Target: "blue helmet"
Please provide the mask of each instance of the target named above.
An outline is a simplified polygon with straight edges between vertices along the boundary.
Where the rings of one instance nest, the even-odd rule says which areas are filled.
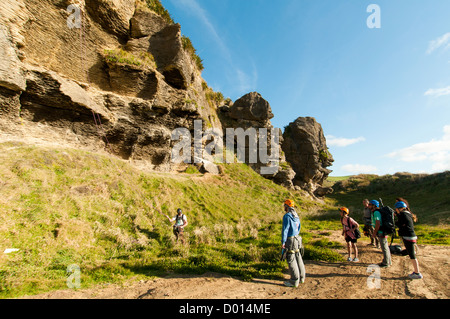
[[[402,202],[404,201],[400,201],[395,203],[395,208],[405,208],[407,207],[406,203]]]
[[[376,207],[380,207],[380,205],[378,201],[376,200],[370,200],[369,203],[375,205]]]

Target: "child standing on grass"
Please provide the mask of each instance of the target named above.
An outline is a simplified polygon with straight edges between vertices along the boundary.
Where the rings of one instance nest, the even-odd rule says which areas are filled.
[[[355,229],[359,228],[359,224],[355,220],[348,216],[349,212],[348,208],[344,207],[339,209],[341,216],[341,223],[343,226],[342,236],[343,235],[347,244],[348,254],[348,261],[359,262],[358,255],[358,250],[356,245],[357,241],[355,234]],[[351,253],[353,248],[355,257],[352,260]]]

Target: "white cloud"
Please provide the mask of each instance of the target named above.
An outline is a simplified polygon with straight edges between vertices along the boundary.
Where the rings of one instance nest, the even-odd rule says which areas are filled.
[[[441,96],[450,95],[450,86],[448,86],[448,87],[436,89],[429,89],[429,90],[425,92],[425,96],[439,97]]]
[[[254,90],[256,89],[258,76],[257,71],[255,66],[253,66],[253,70],[252,75],[250,75],[244,72],[240,69],[236,69],[236,75],[237,79],[238,89],[241,94],[251,92],[249,91]]]
[[[430,54],[436,50],[444,46],[444,50],[450,48],[450,32],[449,32],[434,40],[430,41],[427,51],[427,54]]]
[[[344,147],[360,142],[365,141],[365,139],[364,137],[352,138],[344,138],[336,137],[331,135],[327,135],[326,138],[328,147],[329,146]]]
[[[377,167],[376,167],[372,165],[352,164],[348,164],[341,167],[342,170],[349,173],[353,175],[360,174],[365,174],[374,173],[377,171]]]
[[[207,12],[200,6],[196,0],[175,0],[177,1],[172,1],[174,5],[182,6],[185,9],[189,10],[189,12],[197,17],[203,24],[211,35],[214,40],[221,49],[223,53],[225,53],[230,60],[230,51],[223,40],[222,40],[213,24],[208,16]]]
[[[433,139],[428,142],[418,143],[413,145],[391,153],[386,155],[404,162],[429,162],[431,171],[436,172],[450,170],[450,125],[446,125],[443,130],[444,134],[441,139]]]

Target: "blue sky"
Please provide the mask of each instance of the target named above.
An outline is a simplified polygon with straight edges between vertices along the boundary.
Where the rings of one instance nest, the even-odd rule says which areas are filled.
[[[301,116],[312,116],[322,125],[330,151],[335,159],[332,177],[362,173],[393,174],[397,172],[430,173],[450,170],[450,1],[446,0],[279,0],[160,0],[176,22],[181,24],[181,32],[191,39],[205,67],[202,76],[212,88],[235,100],[247,93],[257,91],[269,102],[275,116],[272,120],[273,126],[282,128]],[[379,20],[373,20],[375,11],[367,10],[370,4],[376,4],[380,10]],[[380,28],[369,28],[368,21],[380,22]]]

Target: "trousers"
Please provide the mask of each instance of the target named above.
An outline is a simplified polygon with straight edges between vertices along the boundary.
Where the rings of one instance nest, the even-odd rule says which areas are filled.
[[[393,265],[392,264],[390,251],[389,247],[388,240],[386,237],[382,237],[378,236],[379,241],[381,246],[382,254],[383,252],[383,259],[382,264],[389,266]]]
[[[297,286],[300,282],[304,282],[306,275],[305,268],[302,257],[300,252],[301,244],[301,237],[296,236],[294,237],[289,237],[286,242],[285,246],[287,250],[287,254],[286,258],[288,265],[290,276],[291,277],[289,281],[293,284]]]

